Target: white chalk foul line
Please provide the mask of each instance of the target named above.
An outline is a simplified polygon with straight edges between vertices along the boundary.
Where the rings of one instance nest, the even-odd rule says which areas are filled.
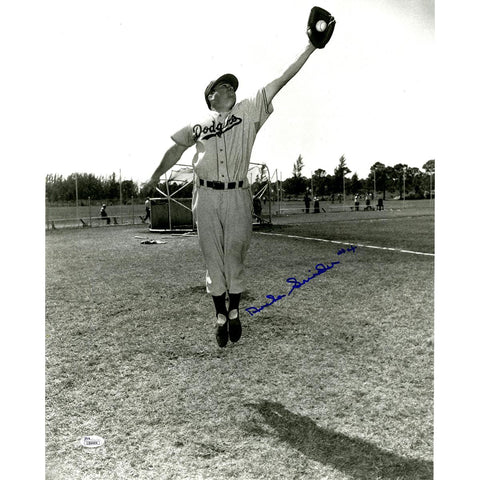
[[[317,241],[327,243],[331,243],[345,245],[354,245],[359,247],[375,249],[383,250],[392,251],[403,253],[407,253],[411,254],[429,256],[435,256],[435,254],[431,253],[420,252],[402,249],[389,247],[383,247],[370,245],[366,245],[353,242],[346,242],[331,240],[309,237],[305,237],[301,236],[276,233],[258,232],[260,235],[276,236],[288,238]]]

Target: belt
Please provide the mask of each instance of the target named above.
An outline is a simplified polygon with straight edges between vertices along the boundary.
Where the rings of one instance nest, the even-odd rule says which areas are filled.
[[[200,179],[199,178],[199,183],[200,185],[219,190],[231,189],[240,188],[243,186],[244,181],[233,182],[223,183],[225,182],[215,181],[211,181]]]

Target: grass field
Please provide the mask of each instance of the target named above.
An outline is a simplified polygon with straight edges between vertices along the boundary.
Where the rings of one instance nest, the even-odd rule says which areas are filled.
[[[240,308],[259,307],[267,302],[266,295],[288,295],[288,278],[307,279],[318,263],[341,262],[280,300],[252,316],[243,310],[244,335],[239,343],[219,350],[213,334],[213,304],[205,292],[203,262],[196,237],[149,234],[144,226],[118,226],[114,228],[68,229],[46,232],[46,462],[48,479],[83,480],[164,479],[179,480],[202,479],[324,479],[328,480],[431,479],[433,475],[433,357],[434,256],[400,252],[434,253],[434,218],[432,208],[410,208],[406,211],[356,212],[279,218],[276,225],[255,231],[247,263],[248,285]],[[98,435],[105,439],[104,446],[91,449],[80,446],[79,439],[85,435]],[[136,235],[154,236],[168,242],[160,245],[142,245]],[[338,256],[337,251],[350,245],[364,245]],[[346,243],[320,242],[304,238],[315,238]],[[394,248],[398,250],[375,249],[371,246]]]

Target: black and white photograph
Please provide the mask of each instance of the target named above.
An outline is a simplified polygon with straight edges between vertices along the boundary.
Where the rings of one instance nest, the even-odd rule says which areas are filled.
[[[23,284],[20,304],[41,306],[15,336],[36,337],[35,409],[30,411],[22,394],[17,397],[25,421],[38,414],[36,471],[27,476],[49,480],[266,480],[289,479],[350,480],[443,480],[444,448],[436,448],[437,434],[446,431],[436,423],[438,392],[436,366],[446,364],[438,355],[436,333],[439,323],[437,268],[436,163],[439,153],[436,29],[435,0],[224,1],[220,2],[98,1],[37,3],[21,14],[24,29],[41,34],[24,37],[19,50],[29,52],[25,73],[14,80],[21,91],[5,131],[13,142],[39,154],[29,173],[36,176],[36,189],[16,188],[15,202],[23,223],[10,239],[41,253],[39,294],[30,293],[33,275],[12,275],[11,285]],[[460,207],[462,192],[449,185],[448,200]],[[29,467],[28,456],[21,453],[17,473]],[[17,165],[27,177],[30,164],[18,161]],[[28,115],[30,98],[35,98],[35,113]],[[448,174],[455,175],[455,160],[448,163]],[[22,54],[9,57],[21,63]]]

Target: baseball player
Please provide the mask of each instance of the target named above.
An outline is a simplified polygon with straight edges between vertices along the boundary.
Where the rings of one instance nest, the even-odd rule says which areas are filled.
[[[216,340],[220,347],[225,347],[229,340],[236,343],[243,333],[238,311],[241,295],[244,290],[244,263],[250,243],[252,230],[252,196],[247,179],[247,174],[252,150],[257,133],[273,111],[272,100],[302,67],[315,50],[324,46],[315,45],[316,41],[310,27],[307,31],[309,43],[283,74],[259,90],[254,97],[237,102],[236,93],[239,83],[235,75],[227,73],[210,82],[204,91],[205,101],[211,113],[201,121],[191,123],[172,135],[173,144],[167,151],[152,176],[152,182],[158,183],[160,177],[176,164],[187,149],[196,145],[196,152],[193,159],[194,181],[192,208],[197,227],[199,243],[206,265],[206,290],[212,296],[216,314],[215,329]],[[314,24],[315,19],[309,18],[309,26]],[[334,21],[330,28],[333,32]]]

